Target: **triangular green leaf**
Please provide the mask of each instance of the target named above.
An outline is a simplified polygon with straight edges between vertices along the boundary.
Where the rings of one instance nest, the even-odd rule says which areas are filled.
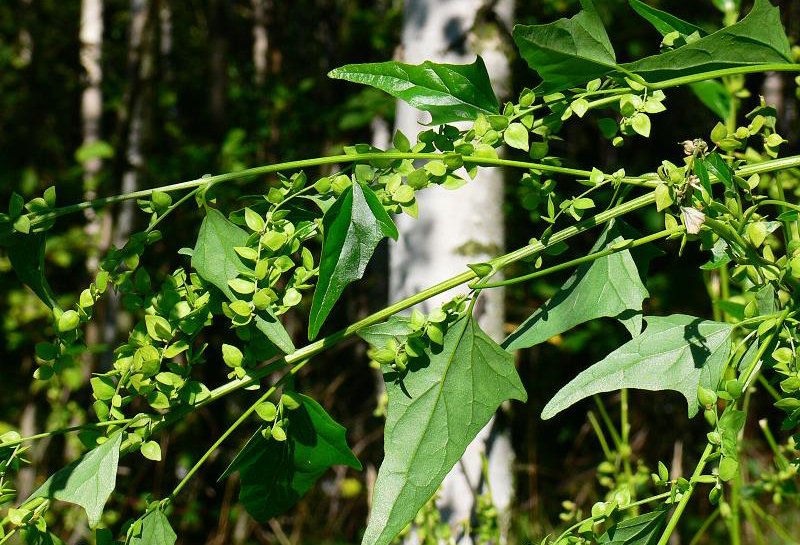
[[[502,343],[507,350],[513,350],[531,347],[587,321],[602,317],[614,317],[620,320],[634,337],[640,333],[642,325],[641,311],[643,301],[649,294],[641,278],[641,273],[646,273],[647,263],[653,255],[641,253],[638,257],[644,271],[639,271],[631,251],[625,250],[580,266],[561,288],[556,295],[541,306]],[[615,222],[603,231],[591,251],[596,252],[625,238],[620,229],[631,229],[620,222]]]
[[[540,25],[515,25],[513,32],[514,40],[522,56],[531,68],[539,74],[544,82],[536,89],[537,93],[548,93],[563,90],[586,82],[614,71],[617,67],[615,53],[602,22],[591,0],[581,0],[583,10],[570,19],[561,19],[552,23]]]
[[[139,536],[132,537],[130,541],[130,545],[174,545],[177,539],[177,537],[170,524],[165,514],[161,511],[157,509],[147,514],[142,521],[141,532]]]
[[[645,514],[621,521],[608,530],[599,538],[598,543],[601,545],[655,545],[661,537],[661,533],[666,521],[666,516],[668,511],[664,509]]]
[[[319,278],[313,297],[309,323],[309,339],[316,338],[322,325],[346,286],[352,282],[361,278],[379,242],[386,237],[397,238],[398,234],[396,226],[374,193],[369,187],[355,183],[346,190],[326,213],[323,219],[324,239],[319,271]]]
[[[117,432],[102,443],[79,459],[56,472],[40,487],[32,494],[31,498],[44,497],[63,501],[79,505],[85,509],[91,526],[96,525],[100,520],[105,504],[115,487],[122,432]]]
[[[703,320],[692,316],[676,314],[666,317],[650,317],[645,319],[648,325],[644,332],[584,371],[559,391],[544,408],[541,418],[548,419],[579,401],[594,394],[628,388],[634,388],[653,391],[672,390],[680,392],[687,400],[689,417],[694,416],[698,412],[697,391],[699,386],[711,389],[716,388],[724,372],[730,348],[730,339],[733,328],[732,324]]]
[[[652,7],[640,0],[629,0],[630,6],[642,17],[652,24],[655,29],[663,36],[673,32],[678,32],[683,35],[690,35],[696,32],[701,36],[708,34],[701,28],[664,11]]]
[[[239,246],[246,246],[248,237],[247,232],[231,222],[219,210],[207,208],[206,216],[203,220],[192,256],[192,266],[202,278],[216,287],[231,301],[238,299],[228,285],[228,281],[235,278],[241,273],[251,272],[234,249]],[[291,338],[279,320],[268,309],[256,313],[254,320],[256,327],[280,350],[288,354],[294,352],[295,348]]]
[[[41,301],[51,308],[58,307],[54,295],[44,275],[44,264],[46,241],[46,233],[42,232],[26,234],[13,233],[4,238],[3,244],[7,249],[7,254],[15,273],[21,282],[31,288]]]
[[[479,114],[497,114],[500,108],[482,58],[478,57],[474,63],[467,65],[439,64],[428,61],[418,65],[405,64],[393,61],[389,62],[347,65],[333,70],[329,73],[330,77],[368,85],[378,88],[422,111],[431,112],[433,125],[465,120],[475,120]]]
[[[303,406],[283,414],[289,419],[286,441],[267,440],[258,432],[253,435],[223,474],[223,478],[237,471],[240,473],[241,487],[239,499],[252,517],[263,522],[286,511],[300,499],[329,467],[342,464],[360,471],[361,465],[346,443],[344,428],[332,419],[316,401],[304,395],[299,395]]]
[[[502,402],[508,399],[526,400],[527,396],[515,369],[513,357],[487,336],[470,317],[464,317],[452,324],[445,335],[442,350],[435,353],[427,352],[428,361],[422,366],[409,364],[409,373],[395,381],[391,374],[385,375],[388,398],[387,419],[385,429],[385,457],[377,477],[369,522],[362,543],[366,545],[387,545],[412,520],[418,511],[433,495],[446,475],[463,454],[467,446],[488,421]]]
[[[705,37],[667,52],[622,65],[622,67],[641,76],[649,82],[653,83],[673,78],[726,68],[769,63],[791,63],[792,59],[788,40],[783,29],[778,8],[771,5],[768,0],[756,0],[754,7],[742,20]]]

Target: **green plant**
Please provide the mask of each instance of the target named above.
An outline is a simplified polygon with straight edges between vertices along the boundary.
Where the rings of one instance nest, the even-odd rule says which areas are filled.
[[[344,148],[344,154],[259,167],[58,208],[54,188],[27,202],[16,193],[0,219],[1,241],[19,278],[52,309],[55,339],[36,346],[36,380],[57,382],[78,367],[87,348],[83,332],[98,300],[112,288],[138,320],[125,343],[115,348],[111,369],[90,378],[96,423],[53,429],[33,437],[3,434],[0,491],[7,504],[16,498],[6,479],[22,465],[25,445],[44,437],[78,431],[89,452],[55,474],[3,518],[1,544],[22,530],[32,539],[49,539],[45,515],[52,499],[79,504],[95,527],[116,484],[118,457],[138,453],[150,460],[162,459],[157,434],[195,410],[247,387],[262,393],[210,446],[164,499],[156,499],[117,532],[127,544],[175,543],[166,512],[203,464],[242,423],[258,428],[222,476],[241,475],[240,501],[254,518],[264,521],[290,508],[332,464],[361,468],[346,442],[344,431],[317,402],[294,389],[293,376],[315,356],[344,338],[359,335],[371,345],[370,356],[383,369],[387,392],[386,456],[378,476],[364,544],[388,544],[419,514],[472,439],[504,400],[528,398],[511,355],[597,317],[617,318],[633,338],[576,377],[551,399],[541,416],[548,419],[585,397],[621,389],[621,422],[618,430],[601,404],[590,419],[606,456],[598,469],[609,494],[583,519],[571,505],[563,518],[575,523],[545,543],[667,544],[697,489],[705,486],[734,543],[741,543],[740,518],[761,519],[782,535],[786,533],[757,503],[757,493],[768,492],[774,502],[796,501],[797,440],[779,446],[766,425],[763,430],[774,449],[776,470],[747,483],[741,471],[740,439],[752,394],[760,387],[786,415],[783,428],[794,431],[800,418],[796,290],[800,272],[799,206],[786,199],[785,190],[797,190],[800,156],[777,158],[784,140],[776,131],[776,110],[763,102],[738,123],[744,73],[797,71],[776,7],[762,0],[740,21],[726,12],[727,27],[712,33],[634,0],[630,6],[663,34],[662,53],[620,65],[592,2],[583,0],[583,10],[570,20],[514,29],[519,52],[543,81],[500,108],[481,60],[469,65],[379,63],[339,67],[330,76],[377,87],[431,114],[433,126],[413,142],[398,132],[387,152],[362,144]],[[315,341],[345,287],[361,278],[379,242],[399,236],[390,213],[418,214],[415,193],[435,184],[455,191],[481,168],[519,169],[527,205],[547,225],[528,245],[484,263]],[[665,111],[666,90],[688,85],[722,119],[707,139],[690,134],[682,145],[683,161],[665,159],[655,173],[639,176],[565,167],[548,149],[566,121],[600,110],[609,114],[597,122],[613,147],[651,132],[650,116]],[[60,306],[45,277],[42,258],[48,233],[60,216],[136,198],[149,226],[103,258],[95,281],[69,306]],[[672,478],[662,462],[652,475],[644,462],[633,465],[626,388],[680,391],[692,417],[702,409],[711,431],[691,478]],[[675,238],[709,251],[714,320],[684,315],[642,317],[647,271],[656,241]],[[471,314],[482,290],[529,281],[563,270],[575,271],[559,292],[499,345],[482,332]],[[194,202],[206,213],[194,247],[181,250],[190,262],[166,275],[144,269],[139,261],[175,208]],[[278,177],[266,193],[232,204],[214,196],[221,184],[268,174]],[[311,288],[308,345],[297,349],[279,317],[303,305]],[[228,382],[212,388],[198,380],[193,370],[210,350],[218,350],[229,369]],[[664,213],[664,230],[641,235],[621,218],[648,206]],[[589,255],[550,263],[577,234],[603,226]],[[463,284],[469,291],[428,314],[397,315],[421,301]],[[203,332],[215,317],[231,325],[231,342],[209,347]],[[525,262],[532,272],[494,282],[494,274]],[[501,158],[496,151],[503,144],[530,155],[533,161]],[[304,170],[339,164],[340,172],[311,180]],[[98,529],[97,542],[113,543],[111,532]],[[438,520],[430,515],[424,525],[437,532]],[[578,191],[563,179],[579,181],[586,189]],[[270,387],[260,380],[283,373]],[[320,256],[313,251],[316,239],[323,240]],[[465,129],[449,124],[468,120]]]

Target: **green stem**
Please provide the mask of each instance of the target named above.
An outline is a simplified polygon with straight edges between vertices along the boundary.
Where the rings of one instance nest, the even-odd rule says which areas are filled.
[[[198,192],[200,188],[198,187],[192,190],[170,205],[164,213],[157,217],[154,222],[149,225],[145,231],[145,233],[149,233],[153,231],[167,216],[184,203],[190,199]]]
[[[623,507],[618,508],[619,511],[624,511],[628,509],[635,508],[651,502],[667,498],[671,495],[671,492],[665,492],[660,494],[659,494],[630,503]],[[559,543],[573,531],[578,528],[586,522],[589,521],[601,520],[606,517],[601,516],[596,517],[588,517],[577,522],[565,530],[554,542]]]
[[[776,466],[777,464],[779,470],[784,471],[789,467],[789,461],[783,453],[781,452],[776,440],[770,430],[766,419],[761,419],[758,423],[774,455]]]
[[[27,442],[42,439],[53,436],[66,434],[71,432],[89,430],[96,430],[99,428],[103,428],[115,426],[123,426],[147,417],[140,415],[131,418],[86,424],[57,429],[33,435],[28,436],[12,441],[10,441],[0,444],[0,449],[15,446]]]
[[[753,513],[749,506],[748,502],[742,500],[741,504],[741,508],[745,515],[746,520],[752,528],[755,536],[756,545],[766,545],[766,543],[763,534]]]
[[[437,295],[476,279],[476,273],[469,269],[459,274],[389,306],[360,320],[341,330],[308,345],[286,356],[282,360],[254,370],[248,377],[231,381],[211,391],[209,396],[188,409],[192,410],[208,404],[232,392],[253,384],[275,370],[275,363],[280,364],[291,365],[299,361],[312,357],[362,329],[382,322],[395,314]],[[635,210],[652,204],[655,198],[653,193],[648,193],[625,203],[613,209],[601,213],[551,235],[546,244],[538,241],[494,259],[489,262],[496,270],[518,261],[536,255],[546,249],[592,228]]]
[[[506,286],[512,285],[524,282],[556,272],[572,268],[613,254],[631,249],[684,231],[684,227],[680,226],[672,229],[667,229],[635,240],[627,244],[616,244],[607,249],[589,254],[585,256],[555,265],[551,267],[520,276],[491,283],[482,283],[471,286],[475,289],[482,289]]]
[[[771,347],[772,343],[784,321],[790,313],[790,309],[786,309],[778,316],[774,327],[769,335],[759,347],[752,362],[744,372],[740,374],[739,380],[743,385],[743,391],[747,391],[765,353]]]
[[[697,545],[702,537],[703,537],[710,527],[720,514],[719,508],[717,508],[706,518],[697,531],[689,543],[689,545]]]
[[[631,464],[631,449],[629,439],[630,432],[629,415],[629,390],[626,388],[622,388],[620,394],[620,419],[621,447],[620,454],[622,459],[624,472],[629,493],[631,498],[636,499],[636,491]]]
[[[734,75],[776,71],[781,72],[800,72],[800,64],[781,63],[753,65],[716,70],[664,80],[656,83],[641,82],[651,89],[663,89],[680,86],[692,83]]]
[[[748,503],[752,510],[784,540],[785,545],[796,545],[799,543],[797,539],[791,536],[787,530],[771,515],[767,513],[759,506],[757,502],[752,501]]]
[[[758,375],[757,379],[759,383],[775,401],[779,401],[783,398],[771,384],[765,379],[763,375]]]
[[[291,370],[283,376],[243,412],[235,422],[229,426],[225,432],[219,436],[216,440],[197,461],[176,486],[170,494],[166,501],[174,499],[186,485],[200,468],[224,441],[243,423],[254,413],[259,404],[265,401],[298,372],[309,360],[303,360],[293,366]]]
[[[606,459],[610,461],[614,459],[612,452],[610,449],[601,425],[592,411],[588,411],[587,417],[597,437],[603,451]]]
[[[618,431],[616,429],[603,403],[602,398],[598,395],[594,395],[593,398],[597,407],[601,417],[607,428],[617,451],[619,453],[622,445],[622,441]]]
[[[701,475],[705,466],[707,459],[711,454],[713,450],[713,444],[707,444],[691,477],[688,490],[682,496],[664,530],[656,545],[667,545],[687,505],[690,500],[697,485],[696,479]]]
[[[294,170],[341,163],[376,160],[438,160],[459,154],[451,153],[371,152],[360,154],[346,154],[278,163],[213,176],[209,176],[183,182],[147,189],[120,195],[105,197],[54,209],[50,212],[41,215],[30,213],[28,215],[34,225],[44,221],[92,208],[98,208],[133,199],[149,198],[155,190],[168,193],[218,184],[251,177],[288,170]],[[545,172],[588,178],[591,172],[586,170],[574,169],[538,163],[515,161],[497,158],[486,158],[466,156],[461,158],[467,164],[505,166],[539,170]],[[631,183],[639,186],[645,182],[640,178],[622,178],[623,183]]]

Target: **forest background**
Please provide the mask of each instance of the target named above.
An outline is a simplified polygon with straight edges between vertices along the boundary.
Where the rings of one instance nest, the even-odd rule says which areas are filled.
[[[10,0],[0,3],[0,202],[8,202],[13,190],[30,199],[55,184],[62,204],[271,163],[338,153],[343,145],[380,139],[395,123],[395,100],[379,91],[328,79],[328,71],[343,64],[403,59],[404,4],[398,0],[198,0],[179,2],[164,0]],[[236,480],[215,482],[236,450],[227,448],[194,479],[171,518],[181,543],[355,543],[366,522],[370,484],[382,456],[383,417],[375,412],[379,391],[363,343],[352,341],[325,352],[318,364],[302,370],[297,382],[347,428],[349,441],[366,470],[335,469],[286,515],[266,525],[255,523],[236,502]],[[545,536],[557,521],[565,498],[590,506],[602,494],[595,477],[598,446],[585,417],[592,400],[554,420],[543,422],[537,416],[551,395],[589,362],[598,360],[626,340],[624,328],[609,321],[594,321],[522,354],[518,366],[531,402],[501,416],[514,445],[515,498],[511,514],[510,540],[522,543]],[[34,345],[53,336],[45,306],[15,279],[8,260],[0,256],[0,359],[4,380],[0,400],[0,433],[17,429],[23,436],[89,420],[90,395],[85,387],[92,370],[109,364],[101,348],[88,366],[56,384],[32,381]],[[717,117],[686,89],[670,94],[670,114],[654,117],[650,139],[629,139],[622,148],[612,148],[592,123],[566,127],[557,151],[572,165],[635,173],[653,170],[666,149],[680,157],[679,141],[705,135]],[[218,405],[197,412],[161,438],[162,462],[155,464],[131,458],[120,463],[125,482],[113,495],[105,515],[126,519],[145,504],[141,489],[160,497],[248,403],[240,398],[227,398]],[[46,266],[55,293],[76,295],[89,282],[100,255],[148,221],[132,207],[120,206],[103,213],[63,218],[47,243]],[[644,402],[631,392],[632,447],[650,459],[672,460],[706,433],[703,422],[687,421],[685,407],[675,393],[658,393]],[[647,314],[710,315],[703,280],[696,269],[706,258],[689,248],[666,276],[658,260],[653,261]],[[778,131],[788,139],[787,155],[798,151],[798,109],[791,75],[749,76],[744,111],[762,95],[779,109]],[[383,247],[363,281],[347,291],[331,320],[335,328],[383,307],[388,298],[388,251]],[[659,42],[655,32],[633,15],[623,0],[597,2],[622,58],[639,58]],[[21,498],[81,450],[78,436],[40,441],[27,454],[33,463],[20,472],[16,485]],[[150,271],[173,270],[180,248],[193,245],[200,215],[183,206],[163,226],[168,235],[143,257]],[[553,293],[565,276],[506,289],[505,330],[510,331]],[[526,210],[524,191],[509,182],[501,199],[508,249],[526,243],[539,219]],[[575,0],[516,1],[512,20],[525,24],[548,22],[577,12]],[[709,29],[718,28],[724,15],[712,1],[663,1],[650,3]],[[92,333],[99,347],[125,337],[130,321],[121,305],[103,308],[103,325]],[[60,523],[74,544],[89,538],[78,510],[63,507]],[[778,1],[791,44],[800,38],[800,2]],[[522,60],[510,57],[512,95],[536,83]],[[217,354],[211,354],[203,369],[209,384],[223,380],[227,370]],[[286,316],[287,329],[301,339],[306,325],[292,312]],[[756,440],[746,446],[754,459],[767,448]],[[660,221],[654,213],[638,219],[656,230]],[[234,184],[220,191],[229,198],[241,190]],[[230,444],[243,445],[248,433],[244,429]],[[484,17],[496,2],[486,2]]]

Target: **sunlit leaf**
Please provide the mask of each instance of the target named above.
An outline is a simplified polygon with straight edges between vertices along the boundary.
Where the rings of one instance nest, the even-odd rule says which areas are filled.
[[[385,456],[377,477],[369,522],[362,543],[366,545],[387,545],[412,520],[418,511],[433,495],[446,475],[463,454],[467,446],[488,421],[502,402],[508,399],[526,400],[527,396],[515,369],[513,357],[488,337],[470,317],[465,317],[452,324],[445,335],[441,352],[426,352],[427,362],[409,364],[409,372],[400,378],[389,372],[385,375],[388,398],[387,418],[385,430]]]
[[[698,412],[697,391],[699,386],[715,390],[724,372],[730,350],[730,339],[734,325],[726,323],[704,320],[692,316],[677,314],[666,317],[646,317],[647,327],[642,334],[633,339],[581,373],[557,393],[548,403],[542,412],[542,419],[548,419],[579,401],[594,394],[628,388],[656,391],[671,390],[680,392],[687,400],[689,417],[694,416]]]
[[[32,494],[31,498],[44,497],[63,501],[79,505],[85,509],[91,526],[96,525],[100,520],[105,504],[115,487],[122,432],[117,432],[103,443],[87,453],[81,458],[59,470]]]
[[[389,62],[347,65],[333,70],[329,73],[330,77],[368,85],[378,88],[408,103],[413,107],[431,113],[433,125],[463,120],[474,120],[481,114],[495,114],[499,112],[499,106],[483,61],[479,56],[474,63],[466,65],[440,64],[426,61],[418,65],[405,64],[393,61]]]
[[[368,187],[355,183],[342,194],[334,205],[326,212],[323,220],[324,230],[324,239],[319,271],[319,278],[312,301],[309,322],[309,338],[313,339],[319,332],[322,325],[346,286],[352,282],[361,278],[379,242],[386,237],[397,238],[398,234],[396,226],[372,190]]]

